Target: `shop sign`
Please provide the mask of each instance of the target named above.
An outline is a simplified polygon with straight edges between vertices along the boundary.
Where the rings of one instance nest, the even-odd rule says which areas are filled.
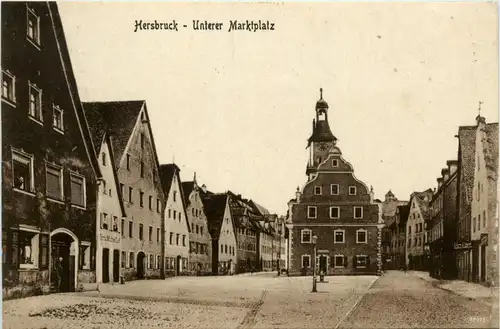
[[[471,248],[472,244],[470,242],[466,242],[464,243],[454,243],[454,249],[466,249]]]
[[[329,250],[318,250],[317,253],[320,254],[329,254]]]
[[[100,237],[101,241],[103,241],[115,243],[120,243],[120,237],[115,235],[101,234]]]

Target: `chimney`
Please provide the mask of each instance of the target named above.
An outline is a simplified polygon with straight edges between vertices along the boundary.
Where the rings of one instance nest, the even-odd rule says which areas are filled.
[[[438,177],[440,178],[437,178],[438,185],[438,189],[441,188],[443,182],[443,178],[442,177]]]
[[[204,183],[201,187],[201,188],[204,194],[205,193],[207,192],[207,188],[205,184]]]
[[[447,168],[445,168],[441,170],[441,174],[443,179],[443,182],[446,182],[448,180],[449,176],[449,169]]]
[[[457,170],[458,166],[458,161],[456,160],[448,160],[447,163],[449,171],[450,176],[454,174]]]

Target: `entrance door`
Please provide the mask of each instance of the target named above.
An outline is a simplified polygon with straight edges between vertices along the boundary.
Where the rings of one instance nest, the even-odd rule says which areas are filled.
[[[64,233],[58,233],[51,237],[51,263],[52,261],[51,285],[54,290],[58,292],[58,280],[60,280],[59,292],[68,292],[75,291],[74,278],[75,280],[75,261],[74,256],[70,256],[70,247],[73,240],[70,236]],[[58,273],[57,268],[61,268]],[[61,266],[58,266],[59,262]]]
[[[486,246],[482,245],[484,246],[481,246],[481,255],[480,259],[481,265],[481,272],[480,276],[481,278],[481,282],[485,282],[486,280],[486,258]]]
[[[139,279],[143,279],[145,275],[144,268],[144,263],[145,255],[143,252],[139,252],[137,255],[137,278]]]
[[[115,249],[113,252],[113,281],[115,282],[119,282],[120,272],[119,274],[120,266],[120,251]]]
[[[319,261],[319,269],[320,273],[322,272],[325,276],[327,273],[327,257],[325,256],[320,256]]]
[[[479,249],[480,248],[476,247],[472,249],[472,265],[471,263],[472,271],[472,280],[473,282],[477,282],[479,278],[478,279],[479,261],[479,257],[478,253]]]
[[[181,256],[177,256],[176,263],[176,275],[180,275],[181,265]]]
[[[102,277],[103,283],[108,283],[109,281],[109,249],[105,248],[103,249],[102,268]]]

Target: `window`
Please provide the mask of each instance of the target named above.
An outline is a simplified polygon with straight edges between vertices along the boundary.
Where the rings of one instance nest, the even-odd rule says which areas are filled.
[[[144,197],[144,192],[140,191],[140,207],[143,207],[144,199],[143,201]]]
[[[356,243],[367,243],[367,231],[363,229],[360,229],[356,231]]]
[[[486,224],[486,215],[484,210],[483,212],[483,228],[485,228]]]
[[[338,219],[340,216],[340,208],[338,207],[330,207],[330,218],[334,219]]]
[[[12,150],[12,158],[13,180],[13,186],[15,189],[27,192],[34,192],[34,187],[33,156],[19,151]]]
[[[15,76],[10,73],[7,71],[2,71],[2,99],[3,99],[12,103],[15,103]]]
[[[129,238],[133,238],[133,222],[131,221],[129,221]]]
[[[122,237],[125,237],[125,221],[123,218],[121,221],[121,231]]]
[[[472,224],[473,228],[473,232],[477,231],[476,230],[476,219],[474,216],[473,221],[473,226]]]
[[[156,233],[156,237],[157,237],[156,239],[158,244],[160,241],[160,228],[157,228]]]
[[[108,224],[108,218],[106,213],[101,213],[101,228],[104,229],[108,229],[109,225]]]
[[[40,122],[43,122],[42,107],[42,91],[34,85],[30,83],[29,86],[29,115],[34,119]]]
[[[112,227],[113,231],[118,232],[118,218],[117,216],[113,216],[113,225]]]
[[[124,184],[122,183],[120,183],[120,192],[124,200]]]
[[[128,199],[129,203],[133,203],[132,200],[133,199],[132,196],[133,192],[133,188],[131,187],[129,187],[129,192]]]
[[[182,238],[182,245],[185,246],[186,246],[186,235],[183,235]]]
[[[57,131],[61,133],[64,133],[63,116],[63,111],[59,106],[55,105],[53,105],[53,128]]]
[[[70,183],[71,195],[71,204],[77,206],[84,207],[86,206],[85,201],[85,178],[82,176],[77,175],[73,174],[70,174],[70,178],[71,184]]]
[[[334,267],[337,268],[342,268],[347,267],[347,261],[345,256],[343,255],[335,255],[334,258]]]
[[[141,160],[140,167],[140,177],[143,178],[144,178],[144,164]]]
[[[131,252],[129,254],[129,268],[134,268],[134,254],[135,253]]]
[[[177,191],[174,191],[173,194],[173,201],[175,202],[176,201]]]
[[[160,269],[160,257],[158,254],[156,257],[156,268],[159,269]]]
[[[37,45],[41,44],[40,43],[40,20],[39,18],[32,9],[28,7],[27,10],[27,35],[28,39]]]
[[[140,137],[140,141],[141,149],[144,149],[144,133],[141,133]]]
[[[149,209],[152,210],[152,196],[149,196]]]
[[[322,194],[322,190],[321,186],[315,186],[314,190],[314,194],[316,195],[320,195]]]
[[[331,195],[338,195],[339,193],[339,185],[337,184],[331,184]]]
[[[106,166],[106,153],[103,152],[102,155],[102,165],[105,166]]]
[[[317,208],[314,206],[308,206],[307,208],[307,212],[308,218],[316,218],[316,216]]]
[[[126,266],[126,253],[127,252],[123,251],[121,253],[121,268],[125,268]]]
[[[338,167],[338,159],[333,159],[332,162],[332,167]]]
[[[157,212],[160,213],[160,201],[161,200],[157,199]]]
[[[307,229],[305,229],[301,231],[301,243],[311,243],[312,241],[312,234],[311,230]]]
[[[334,230],[334,243],[345,243],[345,231],[343,230]]]
[[[479,231],[480,230],[481,220],[481,214],[478,215],[477,230]]]
[[[63,200],[63,191],[62,187],[63,185],[62,168],[56,165],[52,165],[46,164],[46,189],[47,197],[58,200]]]
[[[200,226],[200,235],[203,235],[203,228],[204,227]]]
[[[139,227],[139,239],[142,240],[143,240],[143,224],[140,224]]]
[[[149,269],[153,269],[154,267],[154,257],[151,253],[149,256]]]
[[[102,180],[103,194],[107,194],[106,183],[106,181],[104,180]]]
[[[366,268],[368,264],[368,257],[365,255],[359,255],[355,256],[355,267],[358,268]]]
[[[21,230],[19,233],[19,263],[21,268],[34,268],[38,267],[39,251],[39,238],[40,234],[37,232],[28,231]]]
[[[173,210],[173,219],[176,219],[177,215],[177,211],[175,210]]]
[[[310,255],[303,255],[301,256],[302,268],[310,268],[311,266],[310,261],[310,257],[311,259]]]
[[[356,186],[350,186],[349,189],[349,195],[356,195],[357,191]]]
[[[153,227],[151,226],[149,226],[149,230],[148,233],[149,241],[152,241],[153,233]]]
[[[196,227],[196,234],[200,233],[199,232],[199,228],[198,225],[194,226]]]
[[[354,217],[355,219],[359,219],[363,218],[363,207],[355,206],[354,209]]]
[[[177,233],[176,236],[176,245],[179,245],[179,242],[180,234]]]
[[[170,231],[169,240],[170,245],[174,244],[173,243],[173,233],[171,232]]]
[[[127,154],[126,157],[126,169],[129,170],[130,170],[130,154]]]

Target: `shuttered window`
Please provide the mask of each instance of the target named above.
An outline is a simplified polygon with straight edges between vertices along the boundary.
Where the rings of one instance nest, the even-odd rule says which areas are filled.
[[[48,197],[59,200],[62,200],[63,196],[62,191],[62,169],[54,166],[47,165],[46,170],[46,192]]]
[[[84,182],[84,178],[82,177],[71,174],[71,203],[78,206],[85,207],[85,201]]]

